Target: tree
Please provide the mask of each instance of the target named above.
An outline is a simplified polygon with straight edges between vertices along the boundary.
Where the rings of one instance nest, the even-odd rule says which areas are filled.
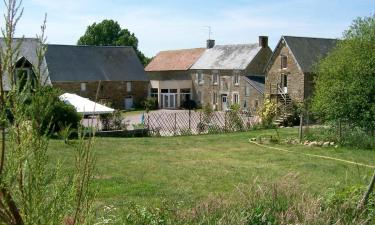
[[[78,40],[77,45],[84,45],[107,46],[132,46],[136,52],[142,64],[145,66],[150,62],[150,58],[146,57],[138,48],[138,40],[134,33],[132,33],[127,29],[122,29],[118,23],[112,20],[104,20],[99,23],[94,23],[88,26],[86,31],[84,35]]]
[[[342,121],[352,126],[359,127],[373,136],[375,128],[375,29],[375,15],[370,17],[357,18],[343,35],[343,40],[340,41],[335,49],[324,59],[317,65],[317,71],[316,88],[312,103],[313,110],[321,115],[326,121]]]

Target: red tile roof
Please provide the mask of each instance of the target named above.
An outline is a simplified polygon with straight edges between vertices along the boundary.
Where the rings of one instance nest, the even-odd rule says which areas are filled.
[[[163,51],[159,52],[147,66],[145,70],[149,72],[154,71],[182,71],[187,70],[196,62],[206,49],[204,48],[197,48],[193,49],[187,49],[179,50]]]

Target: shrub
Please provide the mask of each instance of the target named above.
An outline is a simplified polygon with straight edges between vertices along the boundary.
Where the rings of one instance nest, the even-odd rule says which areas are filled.
[[[272,128],[273,126],[272,122],[275,117],[277,113],[277,105],[269,99],[267,97],[262,107],[259,109],[258,114],[260,116],[262,125],[265,128]]]
[[[99,117],[100,120],[102,125],[102,129],[103,131],[116,130],[121,130],[126,129],[126,125],[124,123],[124,119],[122,115],[121,111],[117,110],[112,113],[102,114]]]
[[[158,107],[158,102],[157,98],[153,97],[147,97],[142,103],[142,104],[144,108],[147,113],[151,110],[156,110]]]
[[[27,116],[31,118],[35,118],[38,122],[40,127],[39,131],[45,134],[51,135],[59,132],[69,126],[73,130],[77,130],[79,125],[82,118],[80,114],[76,112],[76,109],[71,105],[69,105],[59,99],[60,91],[52,87],[48,86],[44,86],[35,91],[27,97],[29,98],[24,101]],[[45,106],[44,108],[40,108],[39,105]]]
[[[197,103],[193,100],[187,100],[183,102],[183,106],[182,107],[186,109],[196,109],[197,107]]]

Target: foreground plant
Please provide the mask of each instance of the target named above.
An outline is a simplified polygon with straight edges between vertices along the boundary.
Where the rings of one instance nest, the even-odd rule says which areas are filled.
[[[46,127],[45,120],[52,112],[54,103],[50,99],[44,87],[49,79],[43,66],[43,61],[46,50],[44,30],[46,22],[42,24],[42,34],[37,37],[37,47],[36,52],[37,62],[32,65],[32,71],[28,73],[22,73],[23,65],[16,70],[16,64],[21,55],[20,50],[23,43],[23,39],[14,39],[15,28],[22,15],[23,10],[21,6],[23,1],[9,0],[4,3],[7,10],[5,16],[5,28],[2,32],[4,37],[1,44],[0,95],[1,147],[0,170],[0,224],[16,225],[37,224],[65,224],[69,225],[84,224],[92,224],[91,217],[93,194],[91,186],[92,173],[94,163],[91,149],[93,138],[85,139],[81,135],[76,145],[76,163],[73,171],[63,173],[61,169],[63,165],[59,163],[51,166],[47,153],[52,120]],[[8,87],[7,91],[3,87]]]

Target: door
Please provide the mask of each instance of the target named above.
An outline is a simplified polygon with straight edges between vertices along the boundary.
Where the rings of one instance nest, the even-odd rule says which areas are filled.
[[[131,96],[129,96],[125,98],[125,109],[128,110],[133,108],[133,97]]]
[[[227,102],[228,98],[227,100],[227,95],[222,95],[222,111],[227,111],[228,109],[228,100]]]
[[[173,94],[167,93],[169,94],[162,94],[162,108],[169,108],[173,109],[176,108],[176,103],[177,97],[176,99],[177,94]]]

